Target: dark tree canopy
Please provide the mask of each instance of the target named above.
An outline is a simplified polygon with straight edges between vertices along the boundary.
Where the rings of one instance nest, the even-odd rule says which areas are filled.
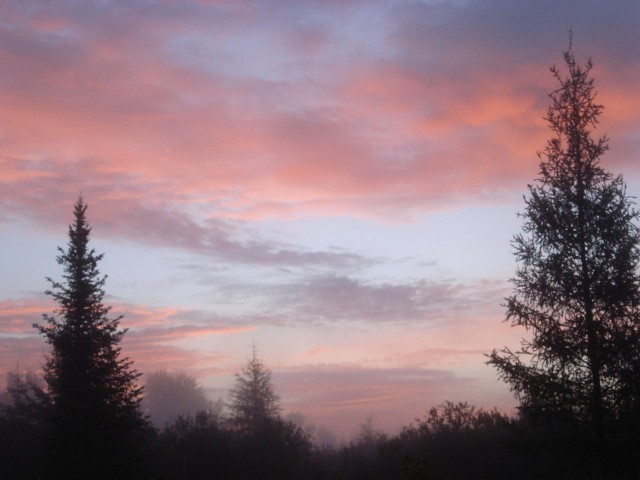
[[[230,393],[230,400],[229,407],[231,411],[231,417],[235,424],[242,429],[250,429],[254,430],[262,426],[265,420],[278,418],[280,412],[279,397],[274,391],[271,381],[271,372],[256,355],[256,349],[253,347],[252,356],[243,368],[241,373],[236,375],[236,383]]]
[[[134,474],[136,436],[144,430],[146,423],[140,408],[142,389],[135,384],[139,374],[133,369],[131,360],[122,356],[118,345],[126,331],[119,328],[120,317],[109,317],[110,307],[103,305],[105,277],[99,273],[98,264],[103,255],[89,248],[90,228],[85,217],[87,206],[80,197],[74,206],[74,222],[69,228],[68,250],[59,249],[58,263],[64,267],[63,281],[49,280],[51,287],[46,293],[56,301],[58,308],[53,315],[43,314],[44,324],[35,325],[51,347],[45,366],[45,378],[51,405],[49,416],[51,426],[49,478],[128,478]]]
[[[593,139],[592,132],[603,109],[597,102],[591,72],[592,64],[589,60],[585,66],[577,65],[571,47],[564,54],[567,74],[554,67],[551,70],[560,87],[550,94],[551,102],[546,118],[553,135],[540,155],[540,173],[525,199],[523,232],[515,236],[513,242],[518,268],[513,283],[515,292],[507,300],[507,320],[514,326],[524,326],[528,333],[517,352],[507,348],[491,353],[489,363],[498,369],[500,377],[511,385],[524,411],[541,417],[548,416],[562,417],[579,426],[595,446],[597,470],[603,471],[604,445],[615,439],[615,426],[637,415],[640,383],[640,302],[638,268],[640,235],[636,224],[638,214],[628,196],[621,176],[614,176],[601,167],[600,158],[608,150],[608,138]]]

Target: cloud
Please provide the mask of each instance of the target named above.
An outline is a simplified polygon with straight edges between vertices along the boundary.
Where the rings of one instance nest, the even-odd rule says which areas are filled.
[[[504,297],[507,288],[504,282],[484,280],[464,282],[447,278],[422,279],[412,282],[392,282],[384,283],[334,275],[319,275],[301,278],[294,282],[263,287],[255,287],[256,293],[263,292],[268,300],[265,308],[270,311],[280,311],[293,324],[309,325],[314,323],[329,325],[346,322],[353,324],[370,324],[383,323],[400,324],[417,322],[428,322],[434,324],[445,322],[458,322],[484,311],[494,311]],[[237,286],[237,291],[244,291],[245,287]],[[232,296],[234,288],[229,288]]]
[[[15,336],[14,335],[22,336],[34,333],[33,324],[41,321],[41,317],[44,312],[51,311],[52,303],[41,300],[22,299],[20,300],[8,300],[0,301],[0,334]]]
[[[229,243],[219,237],[228,220],[352,213],[388,219],[478,201],[499,201],[504,192],[519,188],[536,173],[536,154],[548,133],[541,120],[553,81],[546,71],[566,45],[567,29],[573,24],[577,49],[593,52],[611,120],[625,143],[638,124],[637,109],[625,107],[625,100],[636,98],[635,28],[640,8],[629,3],[610,5],[567,2],[559,7],[531,1],[507,5],[493,1],[392,4],[381,2],[263,4],[249,10],[238,3],[72,4],[29,6],[14,1],[5,6],[0,31],[0,65],[6,74],[0,82],[6,121],[0,124],[0,157],[8,188],[0,201],[19,215],[41,209],[40,217],[60,218],[53,210],[79,190],[95,190],[95,204],[127,199],[137,213],[169,220],[170,229],[150,231],[144,242],[160,238],[192,248],[202,245],[187,239],[216,231],[207,241],[244,261],[306,261],[319,256],[261,245]],[[341,17],[344,28],[330,20]]]
[[[141,342],[145,343],[168,342],[193,337],[199,337],[213,335],[230,335],[253,331],[254,328],[247,326],[203,326],[182,325],[178,326],[173,326],[158,328],[148,328],[130,332],[128,339],[129,343]]]
[[[145,182],[134,175],[102,171],[103,163],[90,161],[70,163],[52,160],[48,162],[0,160],[0,165],[6,164],[7,175],[0,181],[4,188],[0,197],[7,219],[28,219],[50,228],[70,223],[74,196],[68,192],[82,193],[90,207],[88,215],[91,224],[100,235],[133,240],[155,246],[176,248],[213,257],[223,262],[271,266],[330,266],[338,268],[357,268],[370,265],[376,261],[354,253],[337,249],[322,251],[313,251],[288,243],[269,239],[245,222],[213,217],[198,219],[181,205],[183,201],[177,198],[177,204],[160,200],[152,182]],[[91,185],[85,186],[82,178],[91,178]]]
[[[189,371],[194,375],[203,376],[228,373],[229,356],[214,351],[187,347],[177,344],[181,341],[218,335],[229,336],[253,331],[254,327],[246,323],[238,325],[205,312],[190,310],[121,303],[113,303],[112,316],[123,315],[120,326],[129,330],[122,341],[123,354],[135,360],[135,369],[143,372],[164,369]],[[17,364],[22,369],[31,369],[39,371],[44,364],[49,348],[42,336],[32,327],[33,323],[43,323],[42,314],[52,312],[54,308],[47,299],[24,299],[16,301],[9,300],[0,302],[0,380],[7,371],[15,370]]]
[[[150,342],[132,342],[125,336],[123,343],[123,353],[134,361],[134,366],[138,372],[146,373],[160,370],[188,372],[188,374],[200,378],[229,373],[227,365],[229,357],[218,352],[187,348]]]

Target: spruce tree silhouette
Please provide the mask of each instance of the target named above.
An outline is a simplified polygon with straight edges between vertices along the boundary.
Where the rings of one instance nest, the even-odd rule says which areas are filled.
[[[554,135],[540,154],[540,174],[525,200],[523,233],[516,235],[513,242],[518,268],[514,280],[514,294],[508,298],[506,320],[527,330],[528,334],[517,351],[506,348],[491,353],[488,363],[497,368],[500,377],[509,384],[521,403],[522,411],[537,419],[559,419],[578,430],[578,438],[588,440],[582,451],[594,464],[594,478],[605,478],[610,452],[606,449],[620,438],[620,425],[631,419],[637,423],[640,394],[640,280],[638,275],[640,234],[637,226],[638,214],[628,196],[621,176],[614,176],[600,167],[600,158],[608,149],[608,138],[593,139],[591,130],[596,126],[603,107],[595,102],[596,94],[591,77],[592,64],[590,59],[584,67],[577,64],[570,44],[563,57],[569,74],[565,76],[556,67],[550,69],[561,86],[550,94],[551,101],[546,120]]]
[[[237,475],[232,478],[245,478],[255,480],[285,480],[304,479],[311,450],[311,442],[308,435],[298,426],[281,418],[280,397],[275,393],[271,378],[271,372],[258,357],[255,346],[250,357],[242,369],[241,373],[236,375],[236,382],[230,393],[229,403],[231,426],[238,442],[238,455],[251,461],[242,461],[235,466]]]
[[[45,377],[50,403],[48,418],[50,429],[47,445],[48,460],[47,471],[48,479],[116,479],[139,478],[140,441],[147,424],[140,407],[142,389],[135,384],[139,375],[132,366],[132,361],[122,356],[118,345],[126,331],[119,328],[120,317],[109,317],[110,308],[102,303],[106,276],[101,276],[97,266],[103,256],[88,247],[91,229],[86,220],[87,207],[81,196],[74,206],[74,222],[69,228],[68,250],[59,249],[58,263],[64,267],[63,281],[59,282],[47,278],[52,288],[45,293],[56,301],[58,306],[53,315],[43,314],[46,323],[34,325],[45,338],[51,349],[45,365]]]
[[[234,423],[240,430],[251,431],[258,431],[266,421],[277,419],[280,412],[279,397],[274,391],[271,379],[271,372],[256,355],[256,346],[252,350],[252,356],[242,369],[241,374],[235,374],[236,382],[230,393],[230,402],[228,406],[231,411],[231,416]]]

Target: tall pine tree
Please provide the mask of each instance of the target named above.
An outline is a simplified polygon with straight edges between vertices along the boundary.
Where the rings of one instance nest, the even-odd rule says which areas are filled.
[[[88,247],[91,229],[86,220],[87,207],[81,196],[74,206],[74,222],[69,228],[68,250],[59,249],[58,263],[64,267],[63,281],[55,281],[47,278],[52,288],[45,293],[57,302],[58,308],[53,315],[43,314],[44,324],[35,325],[51,347],[45,366],[45,378],[51,405],[49,414],[50,430],[48,476],[57,479],[114,479],[139,478],[140,448],[141,437],[146,428],[146,421],[141,412],[142,389],[135,384],[139,375],[132,366],[132,361],[122,356],[118,345],[126,331],[119,328],[120,317],[109,317],[110,307],[103,305],[105,276],[101,276],[97,263],[104,257]]]
[[[560,419],[580,432],[579,438],[587,440],[584,451],[594,461],[595,478],[604,478],[611,452],[606,449],[622,439],[621,426],[637,418],[640,381],[640,279],[638,275],[640,234],[637,226],[638,214],[626,193],[625,184],[620,176],[614,176],[600,166],[600,157],[608,150],[607,137],[593,139],[592,132],[604,107],[596,103],[590,60],[585,66],[577,65],[571,47],[564,53],[567,75],[554,67],[552,72],[560,87],[550,94],[551,102],[546,119],[554,135],[540,155],[540,174],[525,200],[523,233],[515,236],[513,243],[518,267],[513,283],[515,293],[507,299],[507,320],[514,326],[524,327],[528,333],[517,352],[507,348],[491,353],[489,361],[515,392],[524,412],[538,419]]]

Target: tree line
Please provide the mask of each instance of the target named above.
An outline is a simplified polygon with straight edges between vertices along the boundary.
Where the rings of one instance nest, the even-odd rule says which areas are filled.
[[[310,432],[298,424],[283,419],[269,371],[254,350],[235,383],[228,400],[228,416],[207,404],[197,413],[168,419],[160,429],[152,426],[142,406],[143,392],[133,362],[122,354],[119,344],[126,332],[103,302],[105,278],[97,268],[102,256],[89,247],[90,228],[85,217],[87,206],[81,197],[76,203],[67,248],[59,250],[58,262],[64,270],[62,281],[50,280],[49,294],[58,306],[35,327],[51,347],[44,367],[43,383],[14,374],[8,399],[0,410],[0,477],[14,479],[368,479],[633,479],[640,474],[637,452],[640,436],[640,234],[637,211],[621,176],[613,176],[599,162],[608,148],[608,137],[592,137],[604,107],[597,103],[590,60],[583,66],[576,62],[571,46],[563,54],[566,70],[550,69],[558,83],[545,118],[553,134],[539,155],[539,172],[524,197],[523,228],[512,240],[517,264],[512,295],[506,299],[506,321],[526,331],[519,347],[497,349],[487,355],[487,361],[510,386],[520,404],[514,417],[462,403],[444,402],[394,436],[385,435],[368,422],[351,442],[338,447],[314,444]]]

